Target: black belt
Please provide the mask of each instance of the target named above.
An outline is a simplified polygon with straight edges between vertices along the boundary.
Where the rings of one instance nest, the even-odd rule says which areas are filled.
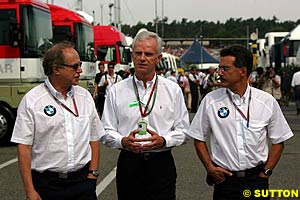
[[[89,163],[82,168],[76,171],[63,173],[64,172],[54,172],[46,170],[43,172],[39,172],[35,170],[32,170],[32,173],[38,175],[50,176],[55,177],[62,179],[66,179],[80,176],[85,175],[87,175],[89,170]]]
[[[136,153],[123,149],[121,149],[120,157],[121,156],[126,156],[132,159],[141,160],[150,160],[163,159],[171,155],[171,150],[169,150],[158,152],[152,152]]]
[[[237,177],[239,178],[246,177],[256,174],[260,173],[263,169],[263,165],[258,165],[258,166],[248,169],[240,171],[231,171],[231,172],[233,175],[233,177]]]

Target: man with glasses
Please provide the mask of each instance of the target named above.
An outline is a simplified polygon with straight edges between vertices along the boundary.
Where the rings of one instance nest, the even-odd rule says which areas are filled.
[[[64,199],[97,199],[95,190],[98,173],[99,157],[99,140],[104,131],[103,127],[97,113],[93,99],[89,92],[85,89],[78,86],[80,74],[82,71],[79,56],[75,49],[70,44],[60,43],[55,45],[45,53],[43,63],[44,72],[47,76],[45,82],[35,87],[26,94],[19,105],[17,117],[11,141],[18,144],[18,158],[21,175],[28,200],[32,200],[43,199],[43,200]]]
[[[283,150],[285,141],[293,136],[293,134],[285,119],[277,101],[269,94],[263,91],[248,85],[248,78],[251,72],[253,59],[250,51],[241,46],[234,45],[224,49],[220,53],[220,64],[218,72],[221,80],[220,85],[222,88],[213,91],[204,97],[188,131],[188,135],[194,138],[194,142],[197,153],[207,171],[207,183],[214,186],[214,200],[221,200],[244,199],[243,192],[249,190],[253,194],[254,190],[269,189],[268,180],[272,172],[279,160]],[[206,143],[210,136],[210,143],[211,153],[210,155]],[[269,141],[271,145],[269,149]]]
[[[147,31],[139,32],[133,41],[132,50],[132,58],[135,68],[135,74],[132,76],[112,86],[107,95],[103,116],[103,123],[106,133],[101,139],[104,144],[110,147],[121,149],[117,165],[117,172],[116,177],[118,200],[176,200],[176,169],[173,157],[171,151],[173,147],[181,145],[185,141],[186,137],[184,133],[189,125],[188,113],[184,101],[182,92],[178,84],[160,76],[155,71],[156,64],[160,63],[162,47],[161,38],[155,33]]]

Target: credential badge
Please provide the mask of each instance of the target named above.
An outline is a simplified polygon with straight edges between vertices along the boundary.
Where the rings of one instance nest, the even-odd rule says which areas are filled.
[[[51,105],[47,105],[46,107],[45,105],[44,112],[47,116],[54,116],[56,113],[56,108],[55,107]]]
[[[218,116],[221,118],[226,118],[229,114],[229,109],[227,107],[223,107],[219,109],[218,112]]]

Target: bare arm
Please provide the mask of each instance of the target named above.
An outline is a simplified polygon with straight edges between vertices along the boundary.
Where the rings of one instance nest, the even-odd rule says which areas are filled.
[[[91,150],[92,154],[92,157],[90,163],[89,170],[98,170],[99,165],[100,153],[100,142],[98,141],[90,141]],[[88,178],[96,179],[97,178],[92,175],[93,174],[88,174]]]
[[[30,200],[39,200],[41,199],[39,195],[36,191],[33,184],[31,170],[31,146],[29,145],[19,144],[18,147],[18,159],[20,171],[24,187],[27,197]]]
[[[94,87],[93,98],[95,100],[97,95],[98,89],[98,84],[96,83],[94,83]]]
[[[274,169],[277,164],[282,154],[284,147],[284,143],[282,142],[283,143],[273,144],[272,143],[271,148],[269,152],[268,158],[264,166],[264,169]],[[265,177],[269,177],[263,173],[260,173],[260,176]]]
[[[218,167],[214,166],[214,165],[209,154],[208,148],[207,147],[206,142],[197,140],[195,138],[194,142],[195,148],[198,155],[198,156],[206,169],[208,174],[210,175],[215,183],[219,183],[224,181],[225,179],[225,175],[231,176],[232,174],[228,171],[220,167]]]

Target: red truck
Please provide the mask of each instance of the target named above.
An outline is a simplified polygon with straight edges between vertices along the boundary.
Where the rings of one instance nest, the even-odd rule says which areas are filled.
[[[0,0],[0,84],[0,143],[5,143],[9,141],[11,136],[16,116],[16,111],[21,100],[26,93],[35,86],[44,81],[46,77],[43,72],[42,63],[42,57],[47,48],[51,47],[52,33],[51,17],[48,5],[40,1],[34,0]]]
[[[93,27],[94,33],[94,44],[95,54],[97,58],[97,60],[106,64],[109,62],[112,62],[116,64],[115,67],[115,71],[124,70],[126,69],[131,61],[130,48],[127,44],[126,41],[124,34],[118,30],[113,26],[110,26],[98,25]]]
[[[56,43],[63,41],[67,41],[72,43],[77,51],[79,55],[82,62],[82,69],[83,71],[80,76],[80,85],[87,89],[92,93],[93,91],[93,87],[94,77],[96,73],[94,49],[93,42],[94,42],[93,29],[93,25],[82,16],[75,12],[62,7],[51,4],[48,4],[51,12],[52,23],[53,29],[53,42]]]

